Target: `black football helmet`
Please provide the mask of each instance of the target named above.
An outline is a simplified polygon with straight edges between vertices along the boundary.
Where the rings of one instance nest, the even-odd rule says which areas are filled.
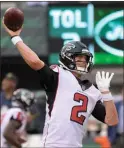
[[[14,91],[12,99],[12,102],[16,102],[14,101],[19,102],[20,102],[26,110],[28,108],[34,103],[35,96],[34,98],[34,94],[30,91],[26,89],[20,88],[21,89],[16,89],[18,90]]]
[[[70,71],[73,71],[81,74],[85,74],[89,72],[91,72],[93,65],[92,60],[93,56],[88,49],[87,46],[79,41],[73,41],[69,42],[63,46],[59,55],[60,59],[59,60],[60,65],[64,68]],[[87,66],[81,70],[78,69],[76,65],[75,58],[78,55],[86,55],[87,57]]]

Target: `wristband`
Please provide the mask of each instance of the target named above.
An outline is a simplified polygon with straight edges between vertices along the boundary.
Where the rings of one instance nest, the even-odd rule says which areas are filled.
[[[113,97],[111,93],[106,93],[108,94],[102,94],[102,97],[103,101],[108,101],[113,100]]]
[[[11,38],[12,43],[15,45],[20,41],[23,41],[20,36],[15,36]]]

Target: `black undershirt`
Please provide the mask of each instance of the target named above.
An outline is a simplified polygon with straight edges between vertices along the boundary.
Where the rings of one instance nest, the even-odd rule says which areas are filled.
[[[51,113],[55,97],[57,89],[58,83],[58,73],[49,68],[46,64],[42,69],[37,71],[39,73],[41,86],[44,88],[48,97],[47,102],[49,106],[49,115],[51,115]],[[96,119],[104,123],[105,119],[105,117],[106,113],[105,108],[102,102],[100,101],[98,101],[95,106],[93,111],[92,114]],[[77,79],[80,85],[84,85],[86,90],[87,89],[92,85],[88,80],[86,80],[82,81],[78,79]]]

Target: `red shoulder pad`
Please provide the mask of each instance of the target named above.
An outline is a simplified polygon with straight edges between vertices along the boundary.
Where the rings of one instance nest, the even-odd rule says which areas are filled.
[[[59,66],[57,65],[51,65],[50,67],[53,71],[58,72],[59,72]]]
[[[24,117],[23,116],[22,112],[18,112],[13,115],[13,119],[20,121],[22,121]]]

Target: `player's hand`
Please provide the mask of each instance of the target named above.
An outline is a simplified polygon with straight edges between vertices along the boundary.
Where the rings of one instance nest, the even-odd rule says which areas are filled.
[[[96,82],[98,89],[102,92],[104,92],[109,91],[110,83],[111,80],[114,74],[114,73],[109,74],[109,72],[104,72],[103,70],[100,74],[99,70],[96,74]]]
[[[7,27],[4,23],[4,18],[2,21],[3,26],[8,34],[12,37],[15,36],[19,36],[22,30],[22,28],[18,29],[20,30],[15,31],[15,32],[7,28]]]

